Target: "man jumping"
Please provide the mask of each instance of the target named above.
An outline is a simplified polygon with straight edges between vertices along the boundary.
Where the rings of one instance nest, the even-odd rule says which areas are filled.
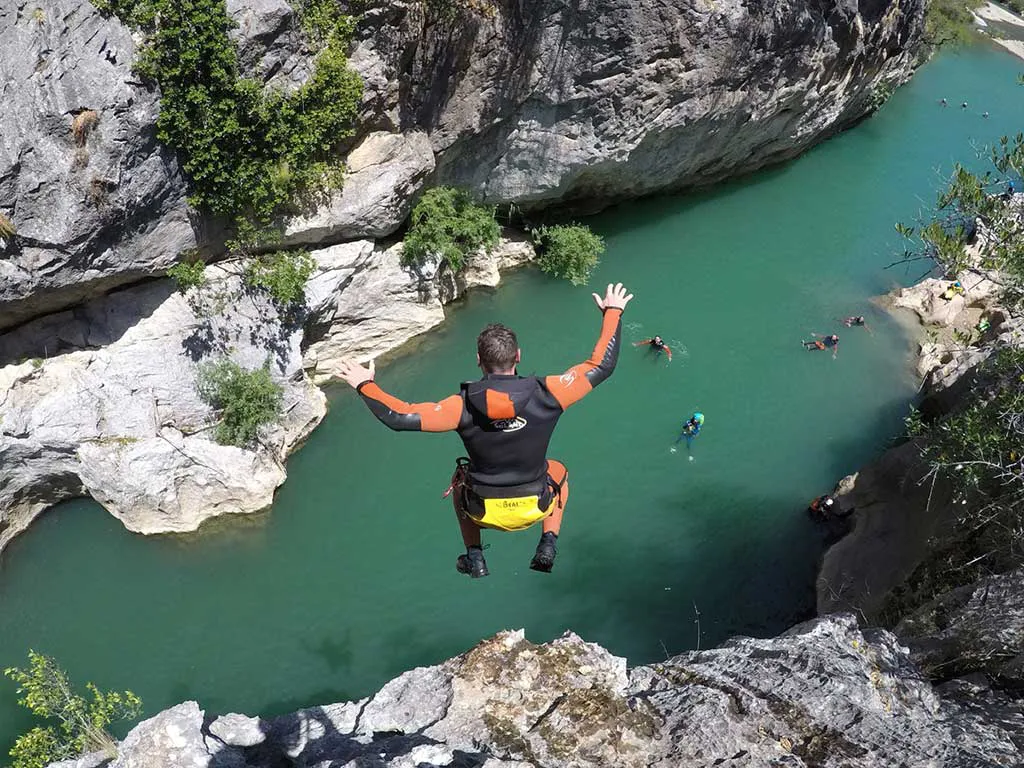
[[[435,403],[406,403],[386,393],[374,382],[374,364],[365,367],[347,358],[340,363],[340,377],[357,390],[373,414],[390,429],[433,432],[458,431],[469,457],[458,460],[450,489],[467,554],[458,556],[456,569],[476,579],[489,574],[482,552],[480,528],[520,531],[543,519],[543,532],[529,568],[550,573],[557,552],[556,543],[569,490],[566,468],[560,462],[545,458],[549,442],[560,415],[613,373],[619,353],[622,312],[633,296],[620,284],[608,285],[605,296],[592,295],[603,316],[600,336],[589,359],[558,375],[543,377],[517,375],[521,354],[515,334],[503,325],[488,325],[477,338],[477,363],[485,375],[480,380],[463,384],[459,393]]]

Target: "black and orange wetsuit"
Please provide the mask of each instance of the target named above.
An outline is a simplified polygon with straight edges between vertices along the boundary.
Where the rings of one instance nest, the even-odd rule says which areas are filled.
[[[373,380],[360,385],[358,391],[373,414],[390,429],[431,432],[458,431],[469,457],[466,484],[469,494],[477,499],[507,499],[536,496],[542,499],[542,513],[554,490],[564,485],[565,469],[557,462],[548,462],[546,455],[551,435],[563,411],[581,399],[612,374],[619,355],[621,309],[613,308],[604,311],[600,336],[590,357],[561,374],[546,377],[488,374],[479,380],[463,384],[459,393],[437,402],[407,403],[386,393]]]

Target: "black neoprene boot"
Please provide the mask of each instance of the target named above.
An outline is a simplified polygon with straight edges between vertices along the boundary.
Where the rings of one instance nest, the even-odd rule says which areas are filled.
[[[482,553],[481,547],[477,546],[467,547],[467,554],[458,556],[456,567],[459,573],[470,575],[473,578],[481,578],[489,575],[489,571]]]
[[[557,534],[550,532],[546,532],[542,534],[529,568],[533,570],[547,573],[551,571],[557,551],[556,543],[557,539]]]

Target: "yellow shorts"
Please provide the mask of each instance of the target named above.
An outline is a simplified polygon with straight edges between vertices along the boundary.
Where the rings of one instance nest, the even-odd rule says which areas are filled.
[[[547,510],[541,510],[539,506],[540,500],[537,495],[512,498],[493,498],[483,499],[483,513],[480,517],[467,513],[470,518],[480,527],[509,531],[515,531],[527,528],[551,514],[555,507],[556,499],[549,499]]]

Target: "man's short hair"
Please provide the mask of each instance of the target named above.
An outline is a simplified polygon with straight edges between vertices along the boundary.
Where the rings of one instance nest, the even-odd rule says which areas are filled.
[[[501,324],[489,324],[477,337],[477,349],[481,366],[486,373],[511,370],[515,365],[519,347],[516,335],[512,330]]]

